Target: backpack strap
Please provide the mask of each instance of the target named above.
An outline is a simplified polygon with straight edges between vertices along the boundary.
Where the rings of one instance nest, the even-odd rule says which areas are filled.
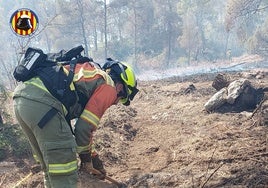
[[[69,73],[67,79],[67,84],[70,85],[73,80],[75,68],[78,61],[77,59],[73,59],[75,60],[71,60],[70,63],[70,68]]]
[[[38,74],[46,87],[52,95],[62,102],[64,102],[59,99],[62,99],[65,90],[70,86],[73,81],[74,74],[76,65],[78,63],[83,63],[89,60],[89,58],[78,58],[80,59],[75,59],[65,63],[70,65],[70,67],[69,72],[64,84],[65,85],[60,88],[53,88],[51,85],[50,81],[47,77],[47,75],[43,72],[42,71],[38,72]],[[41,129],[57,114],[58,110],[52,107],[43,117],[39,122],[38,125]],[[67,114],[65,117],[65,118],[69,125],[72,133],[74,134],[73,130],[71,126],[70,120],[70,115],[68,112]],[[63,66],[59,65],[55,67],[57,73],[58,72],[63,68],[61,67]],[[69,112],[69,110],[70,106],[65,106]]]
[[[42,129],[53,117],[57,114],[58,110],[52,107],[42,118],[38,123],[38,126]]]
[[[62,102],[64,101],[60,100],[63,98],[65,90],[69,87],[73,80],[75,67],[77,62],[77,59],[76,59],[69,61],[70,67],[69,73],[65,81],[65,84],[59,88],[54,88],[51,84],[49,79],[45,73],[46,72],[41,71],[37,73],[40,77],[46,87],[52,95]],[[52,107],[42,118],[39,122],[38,125],[41,129],[57,114],[58,110]],[[62,67],[63,66],[59,65],[55,67],[56,72],[64,74],[60,69],[62,69]],[[69,113],[68,113],[65,118],[69,125],[72,125],[70,123]],[[64,104],[68,111],[70,106],[66,106],[66,104]],[[71,126],[70,127],[73,134],[74,134],[72,129]]]

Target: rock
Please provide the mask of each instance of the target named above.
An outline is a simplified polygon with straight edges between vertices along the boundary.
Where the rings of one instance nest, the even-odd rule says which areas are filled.
[[[207,111],[212,111],[216,109],[225,103],[226,103],[227,99],[227,90],[226,88],[222,88],[222,89],[212,96],[204,106]]]
[[[196,88],[193,84],[191,84],[184,90],[184,94],[188,94],[193,92],[197,89]]]
[[[230,83],[227,89],[227,101],[229,104],[233,104],[238,96],[243,92],[245,87],[247,86],[251,86],[250,82],[246,79],[241,79],[234,81]]]
[[[218,74],[215,78],[212,84],[212,87],[216,89],[218,91],[222,89],[223,88],[228,86],[230,82],[226,76],[222,74]]]

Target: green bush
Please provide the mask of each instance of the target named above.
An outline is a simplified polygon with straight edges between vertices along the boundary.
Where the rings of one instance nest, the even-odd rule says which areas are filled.
[[[0,141],[1,139],[0,146],[0,161],[3,160],[8,157],[25,157],[30,155],[31,151],[31,149],[29,143],[27,139],[19,126],[20,125],[2,124],[0,126]]]

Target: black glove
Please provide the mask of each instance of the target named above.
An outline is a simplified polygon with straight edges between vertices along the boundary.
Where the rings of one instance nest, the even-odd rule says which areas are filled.
[[[79,156],[81,160],[81,170],[83,170],[87,172],[87,173],[91,173],[95,175],[96,175],[96,177],[102,180],[104,180],[106,175],[106,171],[103,166],[103,162],[100,160],[99,155],[91,156],[92,155],[88,153],[86,154],[79,154]],[[93,171],[92,168],[93,168],[99,171],[100,173],[100,174]]]
[[[92,162],[91,155],[90,153],[85,153],[87,154],[79,154],[80,159],[82,164],[88,162],[92,163],[90,162]]]
[[[94,168],[101,172],[101,174],[97,174],[97,177],[102,180],[104,180],[106,175],[106,170],[104,169],[102,160],[99,158],[99,155],[94,155],[96,156],[92,156],[92,162],[93,168]]]
[[[88,154],[79,154],[80,159],[81,161],[80,170],[83,171],[88,172],[86,173],[91,173],[90,169],[92,168],[92,163],[91,154],[87,153]]]

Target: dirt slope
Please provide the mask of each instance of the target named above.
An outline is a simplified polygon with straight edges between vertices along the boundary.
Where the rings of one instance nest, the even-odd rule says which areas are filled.
[[[211,85],[216,74],[207,74],[181,78],[177,77],[164,80],[145,82],[139,82],[140,92],[130,107],[115,106],[108,110],[101,121],[101,127],[97,132],[95,137],[100,155],[105,162],[105,166],[109,176],[125,184],[129,187],[155,188],[174,187],[192,188],[201,187],[267,187],[268,183],[268,138],[267,111],[268,107],[267,100],[263,102],[263,106],[257,110],[251,118],[252,112],[230,113],[207,113],[204,109],[204,105],[207,101],[216,91]],[[27,161],[19,163],[6,162],[6,171],[1,164],[0,175],[0,187],[12,187],[21,179],[29,173]],[[256,72],[238,73],[227,73],[232,80],[243,77],[248,78],[255,88],[268,87],[268,70],[262,70],[260,78]],[[81,173],[80,187],[116,187],[108,182],[97,181],[90,175]],[[41,172],[25,180],[19,187],[43,187]],[[195,86],[196,90],[185,91],[191,83]]]

